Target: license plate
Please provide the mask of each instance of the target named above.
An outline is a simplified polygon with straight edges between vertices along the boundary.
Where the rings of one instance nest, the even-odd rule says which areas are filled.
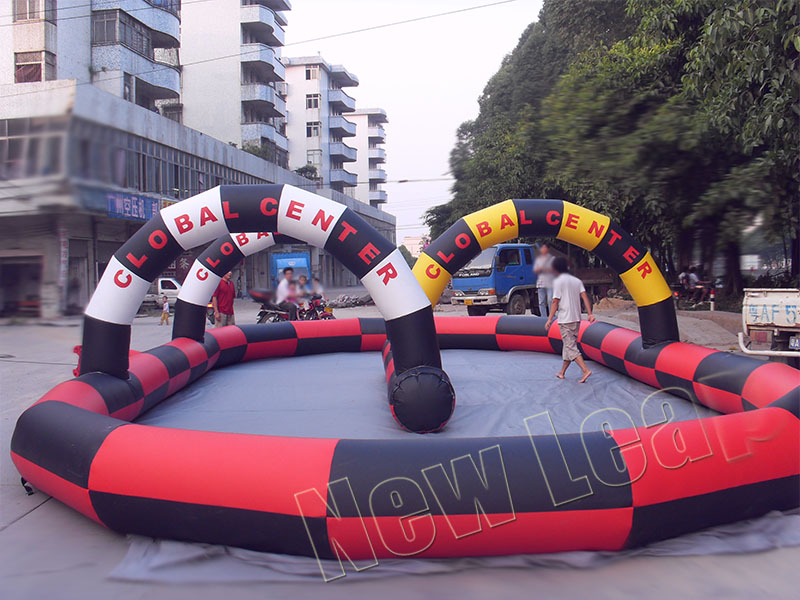
[[[465,305],[469,306],[473,305],[473,300],[469,299],[467,299],[464,301]]]
[[[791,336],[789,339],[789,348],[793,350],[800,350],[800,336]]]
[[[333,311],[334,310],[330,307],[325,307],[324,310],[324,312],[328,313],[332,313]]]

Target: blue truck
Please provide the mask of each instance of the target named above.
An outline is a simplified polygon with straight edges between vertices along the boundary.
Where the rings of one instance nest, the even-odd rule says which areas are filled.
[[[525,314],[529,306],[533,313],[538,315],[538,302],[536,286],[536,276],[533,271],[534,253],[534,246],[529,244],[498,244],[485,250],[452,277],[453,294],[451,298],[451,305],[466,305],[469,316],[482,316],[491,310],[501,310],[511,315]]]

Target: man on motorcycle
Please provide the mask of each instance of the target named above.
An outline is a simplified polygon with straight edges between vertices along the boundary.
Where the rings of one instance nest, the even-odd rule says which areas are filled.
[[[278,284],[275,297],[275,304],[282,310],[288,312],[290,316],[290,320],[297,320],[297,306],[290,296],[294,295],[296,301],[296,292],[292,294],[291,286],[294,271],[292,267],[284,267],[283,272],[284,277]]]

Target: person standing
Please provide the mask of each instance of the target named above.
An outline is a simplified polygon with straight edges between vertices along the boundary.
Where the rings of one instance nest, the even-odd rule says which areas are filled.
[[[567,260],[562,257],[556,257],[552,262],[552,267],[556,275],[553,284],[553,298],[550,313],[544,329],[548,330],[554,318],[557,318],[563,344],[562,354],[563,364],[557,377],[564,380],[566,371],[572,362],[576,362],[582,371],[582,377],[580,383],[586,382],[592,372],[586,365],[577,344],[581,318],[581,300],[583,300],[588,316],[589,323],[595,321],[589,297],[581,280],[575,277],[569,273]]]
[[[553,284],[554,278],[552,266],[553,257],[549,252],[549,246],[544,243],[540,245],[538,256],[534,262],[534,272],[537,276],[536,284],[540,316],[545,317],[549,316],[549,309],[553,299]]]
[[[169,326],[169,322],[170,310],[168,298],[165,294],[163,297],[163,301],[161,319],[159,325],[160,326],[166,323],[167,326]]]
[[[291,300],[291,294],[290,285],[292,282],[294,271],[292,267],[284,267],[283,272],[284,277],[278,284],[275,295],[275,304],[282,310],[288,312],[290,316],[290,320],[297,320],[297,304]]]
[[[217,328],[235,324],[234,309],[235,286],[231,280],[232,274],[233,273],[229,272],[224,275],[219,284],[212,297],[212,304]]]

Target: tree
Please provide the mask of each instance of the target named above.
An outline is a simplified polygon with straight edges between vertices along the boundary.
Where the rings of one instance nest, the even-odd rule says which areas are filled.
[[[309,163],[295,170],[297,174],[308,179],[316,179],[318,175],[317,169],[315,165]]]
[[[409,267],[413,268],[414,264],[415,264],[417,259],[413,256],[405,245],[400,245],[398,249],[406,261]]]

